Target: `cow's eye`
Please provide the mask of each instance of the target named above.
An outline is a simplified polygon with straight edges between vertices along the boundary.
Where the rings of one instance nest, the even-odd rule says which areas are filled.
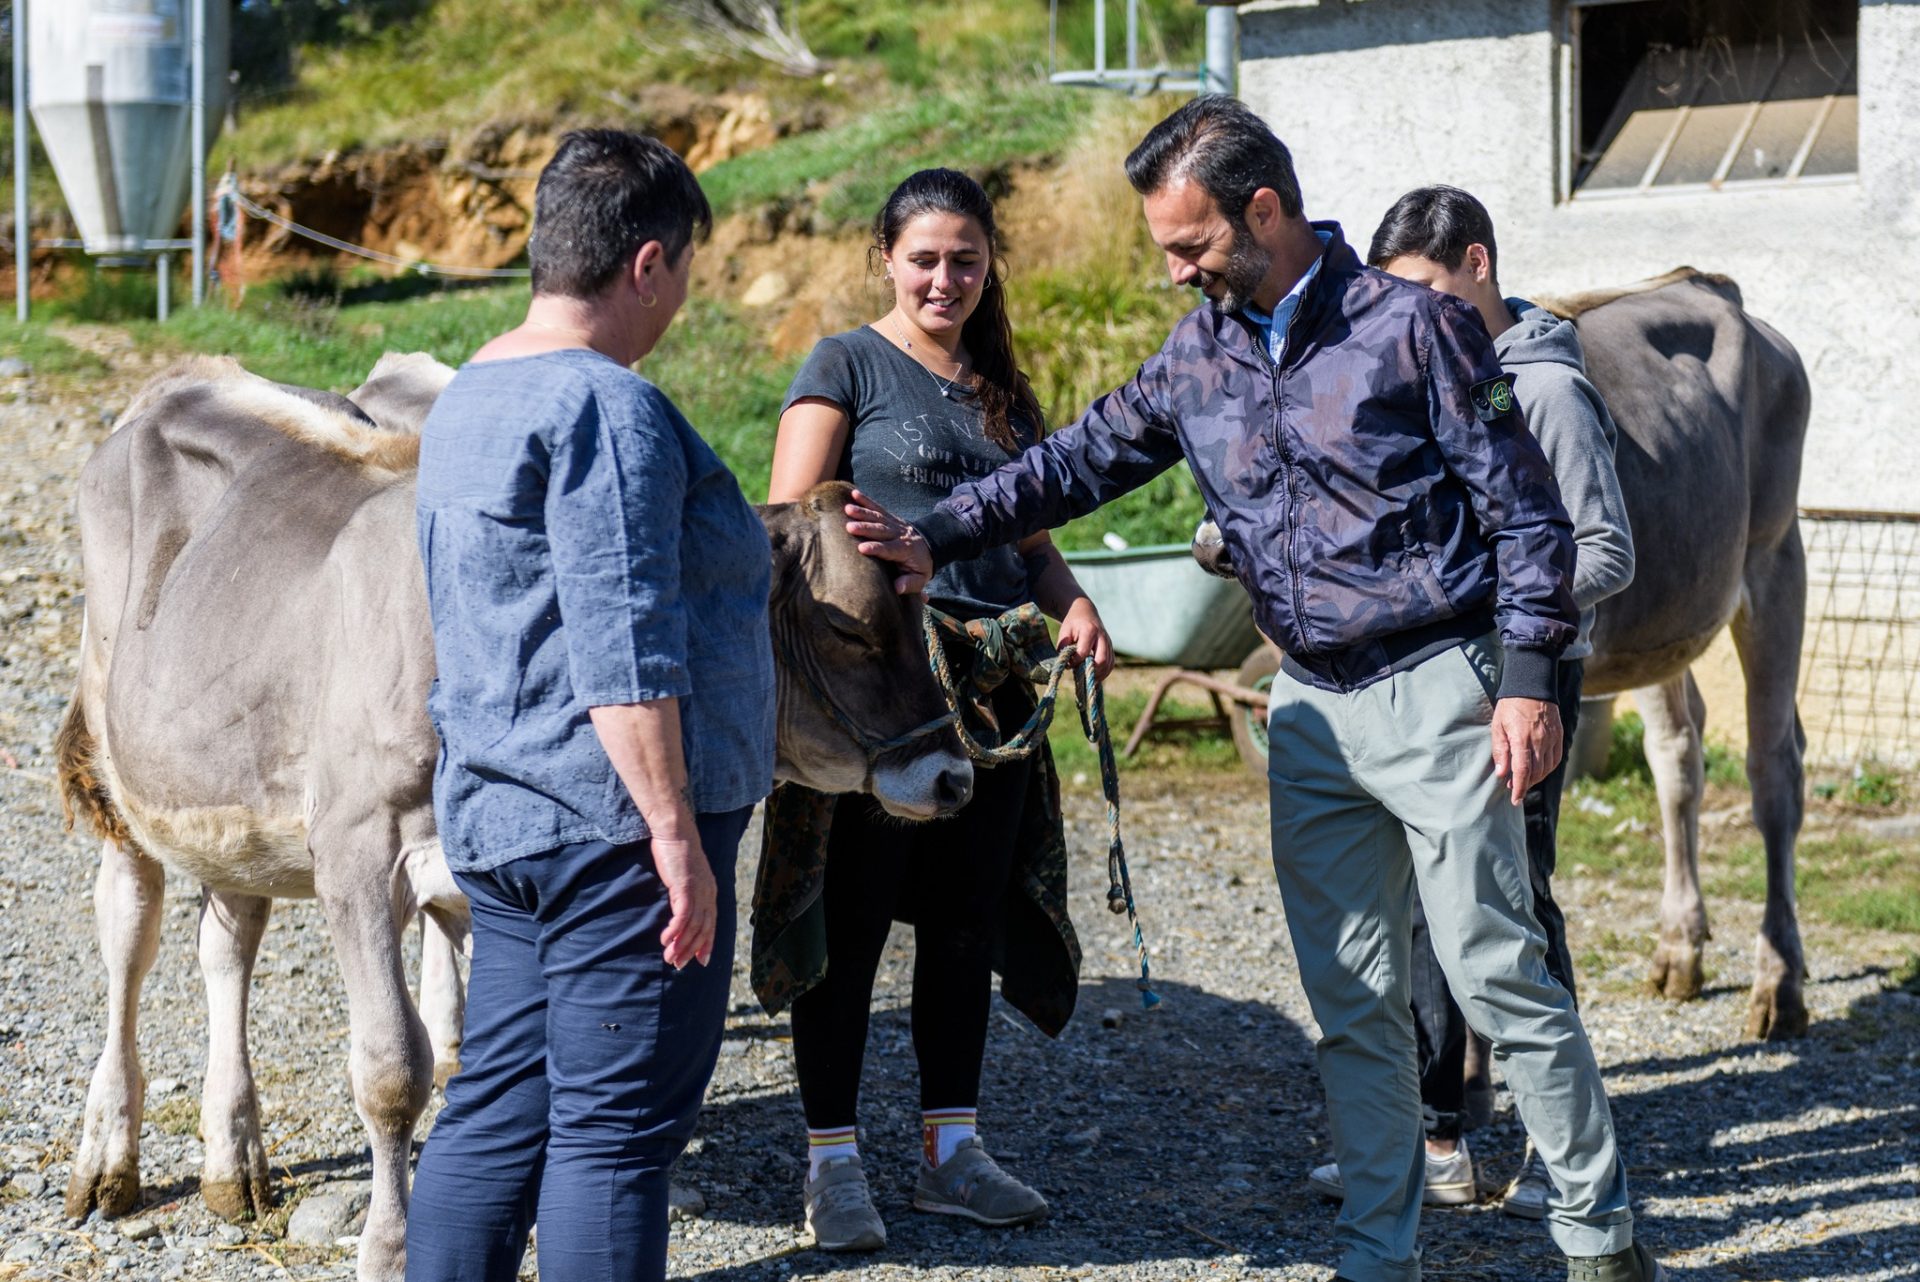
[[[859,626],[852,618],[839,612],[830,610],[823,612],[827,627],[846,643],[864,651],[876,652],[879,647]]]

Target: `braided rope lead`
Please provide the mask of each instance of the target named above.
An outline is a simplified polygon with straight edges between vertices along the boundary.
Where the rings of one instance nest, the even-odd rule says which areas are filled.
[[[1152,991],[1148,951],[1138,916],[1121,834],[1118,772],[1104,705],[1104,689],[1093,660],[1089,657],[1076,672],[1075,690],[1084,736],[1097,749],[1108,818],[1109,836],[1108,872],[1109,876],[1108,908],[1115,913],[1124,911],[1132,928],[1141,974],[1136,983],[1144,1010],[1150,1010],[1162,1000]],[[1059,662],[1064,667],[1073,652],[1070,646],[1061,654]]]
[[[930,665],[953,715],[952,722],[971,759],[991,766],[1033,755],[1043,741],[1052,722],[1062,677],[1072,671],[1083,736],[1097,751],[1109,831],[1107,904],[1110,912],[1127,914],[1138,956],[1140,976],[1136,983],[1144,1010],[1152,1010],[1162,1000],[1151,988],[1149,956],[1135,901],[1121,832],[1118,771],[1104,705],[1104,687],[1091,657],[1077,665],[1073,646],[1062,647],[1056,657],[1046,662],[1047,679],[1032,714],[1018,733],[997,748],[980,744],[970,732],[960,711],[957,683],[931,610],[923,613],[923,628]]]

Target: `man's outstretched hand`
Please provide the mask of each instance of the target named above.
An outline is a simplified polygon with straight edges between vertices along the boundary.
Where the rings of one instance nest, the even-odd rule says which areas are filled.
[[[931,553],[925,539],[910,525],[888,512],[876,502],[856,489],[845,509],[848,533],[859,539],[858,550],[862,553],[898,565],[902,571],[895,581],[896,591],[903,595],[921,591],[933,574]]]

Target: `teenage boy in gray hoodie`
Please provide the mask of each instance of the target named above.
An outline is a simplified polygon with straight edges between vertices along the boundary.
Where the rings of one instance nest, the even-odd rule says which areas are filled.
[[[1497,252],[1492,222],[1481,201],[1459,188],[1433,185],[1410,192],[1393,205],[1371,240],[1368,264],[1459,298],[1475,306],[1493,339],[1495,355],[1512,380],[1513,394],[1551,466],[1575,530],[1576,561],[1572,592],[1581,613],[1579,636],[1560,657],[1556,695],[1569,745],[1578,717],[1584,659],[1590,655],[1595,606],[1630,583],[1635,565],[1630,528],[1614,465],[1616,427],[1587,373],[1575,325],[1527,301],[1503,296],[1496,275]],[[1462,1132],[1468,1120],[1463,1077],[1468,1027],[1447,986],[1427,935],[1424,912],[1416,901],[1414,923],[1413,1001],[1427,1137],[1425,1203],[1434,1206],[1476,1202],[1479,1188]],[[1525,795],[1524,811],[1535,912],[1547,938],[1547,968],[1571,995],[1576,991],[1563,915],[1551,896],[1550,879],[1556,863],[1555,835],[1566,766],[1563,762]],[[1544,1218],[1550,1188],[1532,1148],[1502,1204],[1506,1212],[1531,1219]],[[1309,1180],[1318,1191],[1338,1198],[1342,1190],[1337,1164],[1315,1168]]]

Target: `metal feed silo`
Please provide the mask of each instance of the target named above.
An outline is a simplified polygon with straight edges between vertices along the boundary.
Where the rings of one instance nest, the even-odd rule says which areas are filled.
[[[31,114],[89,253],[129,253],[176,235],[189,193],[191,159],[191,77],[194,10],[205,11],[205,119],[209,142],[224,105],[229,48],[228,0],[35,0],[27,6]]]

